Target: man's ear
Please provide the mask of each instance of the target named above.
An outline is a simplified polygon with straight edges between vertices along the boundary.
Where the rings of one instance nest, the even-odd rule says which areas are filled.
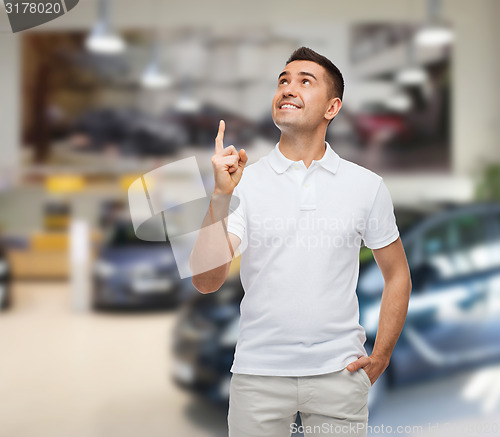
[[[336,97],[330,100],[330,105],[326,113],[325,114],[325,118],[329,120],[331,120],[337,115],[341,108],[342,104],[342,102],[340,98]]]

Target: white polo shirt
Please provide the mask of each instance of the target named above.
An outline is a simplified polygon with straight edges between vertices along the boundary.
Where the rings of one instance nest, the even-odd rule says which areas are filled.
[[[356,292],[359,269],[359,253],[362,240],[368,248],[375,249],[383,247],[395,241],[399,235],[390,194],[381,177],[374,172],[339,157],[327,142],[323,157],[306,168],[303,161],[293,162],[280,152],[279,143],[268,155],[245,168],[242,177],[233,194],[228,221],[228,231],[240,237],[241,266],[240,274],[245,293],[240,307],[241,313],[238,340],[231,372],[257,375],[300,376],[323,374],[339,370],[366,353],[363,347],[366,338],[364,329],[359,323],[359,307]]]

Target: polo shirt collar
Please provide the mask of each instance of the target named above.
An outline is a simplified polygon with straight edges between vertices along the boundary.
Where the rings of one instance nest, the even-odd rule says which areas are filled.
[[[268,156],[269,162],[271,166],[276,172],[280,174],[286,171],[295,162],[290,159],[286,158],[282,153],[279,148],[279,141],[275,147]],[[315,162],[334,174],[336,173],[340,162],[340,158],[338,154],[332,149],[328,142],[325,141],[325,152],[322,158]]]

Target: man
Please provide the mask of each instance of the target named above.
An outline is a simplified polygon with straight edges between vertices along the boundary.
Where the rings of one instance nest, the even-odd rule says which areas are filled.
[[[381,177],[371,171],[339,157],[325,141],[327,127],[342,107],[343,77],[331,61],[308,48],[302,47],[293,53],[278,78],[277,90],[272,102],[272,117],[281,134],[279,142],[270,154],[244,169],[248,158],[245,151],[223,146],[224,122],[220,123],[212,161],[215,179],[215,187],[208,212],[190,258],[194,286],[202,293],[216,292],[225,281],[234,252],[241,245],[241,278],[245,293],[241,306],[239,334],[232,371],[228,420],[230,437],[273,437],[291,435],[297,410],[301,415],[305,435],[348,435],[365,436],[368,417],[367,399],[370,387],[385,370],[404,323],[411,290],[410,274],[395,219],[390,195]],[[355,292],[359,270],[359,252],[362,239],[371,250],[385,280],[377,336],[372,354],[367,356],[363,346],[366,339],[363,327],[359,325],[359,307]]]

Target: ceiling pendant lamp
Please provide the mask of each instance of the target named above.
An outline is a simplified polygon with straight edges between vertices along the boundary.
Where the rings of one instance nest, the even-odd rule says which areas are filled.
[[[201,108],[201,102],[197,99],[194,96],[193,90],[194,86],[194,82],[191,78],[187,77],[182,81],[181,88],[181,94],[175,105],[176,109],[180,112],[187,113],[194,113],[198,112]]]
[[[158,37],[156,37],[152,45],[152,54],[151,59],[149,63],[146,67],[141,77],[141,84],[144,88],[153,89],[159,89],[168,87],[172,82],[171,78],[164,73],[161,68],[160,55],[160,45]]]
[[[454,38],[454,34],[450,28],[444,24],[441,15],[441,0],[428,0],[428,23],[421,29],[417,33],[415,37],[415,42],[418,46],[431,47],[437,47],[447,45],[453,42]]]
[[[117,34],[112,31],[110,24],[110,13],[111,9],[110,0],[99,0],[99,16],[98,21],[94,26],[85,43],[86,48],[93,53],[109,55],[118,54],[124,51],[126,46],[124,40]]]
[[[408,55],[408,66],[404,68],[397,73],[395,77],[396,82],[402,85],[411,86],[421,85],[426,81],[428,77],[427,73],[423,67],[419,63],[417,57],[415,42],[412,38],[409,38],[407,43]]]

